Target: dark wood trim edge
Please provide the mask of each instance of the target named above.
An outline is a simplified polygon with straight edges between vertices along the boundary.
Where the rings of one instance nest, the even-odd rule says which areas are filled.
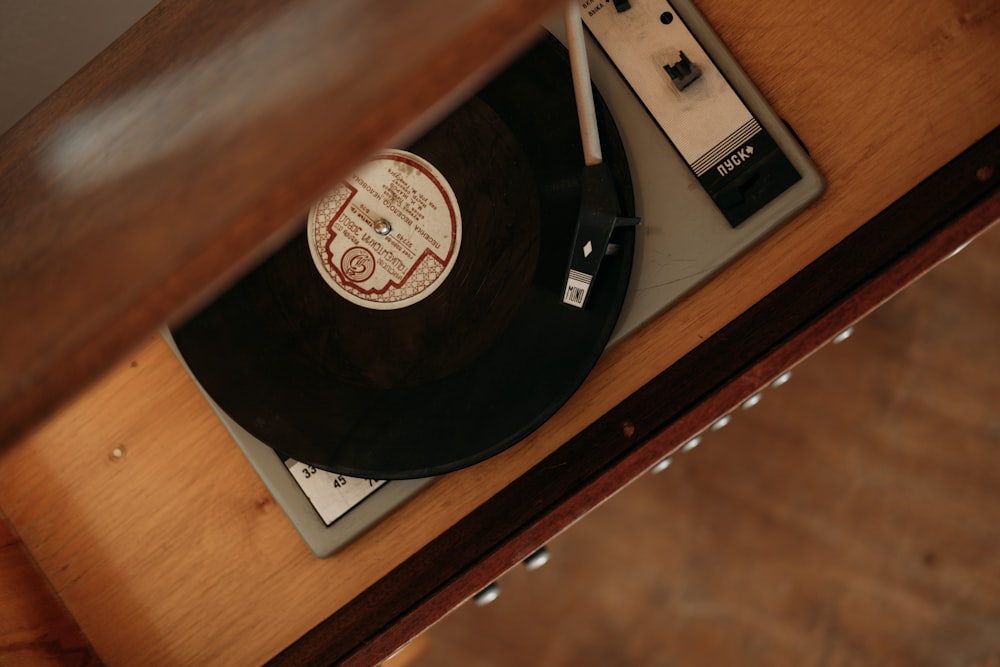
[[[833,336],[937,264],[967,240],[984,230],[1000,216],[1000,130],[993,131],[762,300],[444,533],[273,659],[272,664],[374,664],[427,627],[651,466],[791,365],[801,361]]]

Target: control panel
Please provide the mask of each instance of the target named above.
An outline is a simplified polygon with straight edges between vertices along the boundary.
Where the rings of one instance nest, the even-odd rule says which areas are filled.
[[[803,178],[769,131],[751,109],[708,53],[724,48],[715,36],[703,31],[700,40],[690,29],[700,21],[693,9],[661,0],[639,0],[608,2],[597,0],[581,0],[581,10],[585,25],[730,224],[736,227]]]

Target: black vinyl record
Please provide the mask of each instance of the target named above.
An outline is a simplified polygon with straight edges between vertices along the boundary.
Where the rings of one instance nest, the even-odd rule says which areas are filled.
[[[312,261],[306,232],[301,233],[221,297],[172,334],[182,356],[208,394],[234,421],[277,452],[323,469],[358,477],[388,479],[435,476],[478,462],[515,444],[548,419],[582,383],[606,346],[624,300],[633,256],[634,229],[617,229],[611,238],[620,251],[605,257],[584,310],[562,304],[563,287],[581,201],[582,152],[567,52],[550,36],[406,150],[430,162],[447,179],[461,208],[462,236],[456,263],[440,287],[420,302],[395,310],[376,310],[352,303],[333,291]],[[598,97],[598,119],[605,159],[618,192],[600,205],[611,215],[633,216],[633,198],[624,149],[607,108]]]

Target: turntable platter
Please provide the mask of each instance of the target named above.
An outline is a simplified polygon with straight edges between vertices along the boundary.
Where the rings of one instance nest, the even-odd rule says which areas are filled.
[[[557,411],[585,379],[609,340],[626,294],[635,234],[630,227],[613,232],[619,252],[606,258],[585,310],[562,305],[563,282],[580,206],[582,157],[568,58],[560,42],[549,37],[404,151],[387,151],[350,177],[314,208],[312,237],[305,230],[220,298],[173,333],[179,350],[202,386],[231,418],[265,444],[301,462],[356,477],[387,479],[433,476],[478,462],[518,442]],[[617,194],[603,204],[611,214],[634,215],[631,182],[624,150],[607,108],[598,98],[598,115],[604,154],[616,182]],[[416,204],[446,211],[451,193],[456,211],[443,217],[443,245],[416,234]],[[415,267],[422,261],[444,276],[413,300],[397,305]],[[366,286],[376,255],[389,262],[383,282]],[[376,209],[390,200],[396,203],[379,213]],[[337,251],[332,236],[345,244]]]

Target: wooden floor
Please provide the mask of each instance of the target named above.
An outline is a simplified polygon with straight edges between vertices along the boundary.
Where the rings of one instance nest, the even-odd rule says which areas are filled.
[[[736,414],[731,426],[706,436],[700,447],[677,457],[661,475],[645,475],[550,544],[552,562],[534,573],[519,568],[501,578],[502,596],[487,608],[466,604],[429,631],[429,648],[416,663],[419,667],[527,665],[766,665],[771,666],[924,665],[966,667],[1000,667],[1000,228],[995,228],[860,323],[849,341],[824,348],[797,368],[789,384],[766,392],[759,406]]]

